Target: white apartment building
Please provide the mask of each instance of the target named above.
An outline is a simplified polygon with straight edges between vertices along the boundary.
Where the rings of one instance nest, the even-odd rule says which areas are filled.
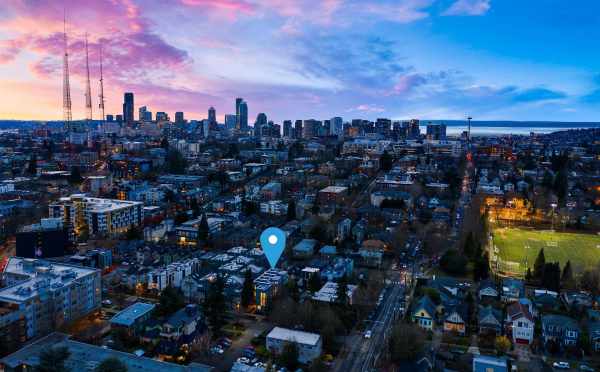
[[[181,287],[184,279],[200,270],[200,261],[196,258],[172,263],[163,268],[155,269],[147,273],[147,281],[148,289],[154,289],[161,291],[170,286],[177,287]]]
[[[299,355],[298,360],[302,363],[308,363],[321,355],[322,349],[322,340],[319,334],[312,333],[288,329],[280,327],[274,327],[267,336],[266,341],[266,346],[269,351],[276,354],[280,353],[286,343],[295,343],[298,347]]]
[[[96,269],[56,263],[43,260],[11,257],[8,261],[2,276],[5,287],[0,290],[0,329],[5,328],[14,330],[15,322],[18,322],[23,341],[49,333],[72,321],[87,315],[99,307],[101,302],[101,271]]]
[[[268,214],[275,215],[279,216],[287,214],[288,204],[283,202],[280,200],[273,200],[269,201],[260,203],[260,212],[264,214]]]
[[[89,235],[114,235],[124,233],[131,228],[142,225],[143,215],[143,203],[135,201],[127,201],[89,197],[83,194],[74,194],[70,196],[62,198],[56,203],[49,205],[49,216],[55,218],[63,218],[65,224],[77,235],[82,231],[87,229]]]

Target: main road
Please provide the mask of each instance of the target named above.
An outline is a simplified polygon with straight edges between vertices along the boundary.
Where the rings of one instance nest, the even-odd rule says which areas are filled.
[[[397,315],[399,314],[401,301],[404,295],[404,289],[399,272],[394,270],[390,279],[391,283],[386,289],[384,298],[377,310],[376,315],[370,323],[371,337],[367,338],[359,334],[350,335],[346,343],[348,351],[341,362],[337,364],[336,371],[351,372],[357,372],[373,370],[377,360],[385,350],[387,345],[387,338],[390,333]]]

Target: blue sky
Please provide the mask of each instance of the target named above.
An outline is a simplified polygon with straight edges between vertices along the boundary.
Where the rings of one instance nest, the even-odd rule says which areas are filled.
[[[136,105],[148,105],[152,112],[184,110],[188,118],[205,119],[208,106],[215,106],[219,117],[234,111],[234,98],[240,96],[246,98],[252,118],[263,111],[273,120],[340,117],[348,119],[386,117],[393,118],[462,119],[468,114],[479,120],[540,120],[597,121],[600,104],[600,50],[596,45],[600,37],[600,3],[592,1],[525,0],[404,0],[388,1],[366,0],[260,0],[169,0],[158,3],[150,0],[65,1],[68,11],[74,117],[83,116],[83,69],[82,38],[85,31],[90,34],[91,60],[95,61],[100,43],[104,49],[108,112],[119,112],[124,90],[136,92]],[[0,118],[58,119],[62,117],[61,56],[62,3],[58,1],[7,0],[7,6],[0,10],[0,91],[7,99],[0,103]],[[92,61],[92,79],[97,80],[97,63]]]

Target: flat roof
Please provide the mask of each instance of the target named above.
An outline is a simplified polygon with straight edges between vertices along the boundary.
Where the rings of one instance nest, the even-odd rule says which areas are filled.
[[[121,311],[114,316],[110,321],[110,323],[115,324],[126,326],[128,327],[134,324],[137,319],[152,311],[156,305],[142,302],[138,302]]]
[[[15,368],[22,365],[34,366],[39,364],[39,356],[42,351],[55,347],[67,347],[70,353],[65,363],[65,367],[69,370],[76,371],[89,371],[93,370],[103,361],[108,358],[113,357],[118,359],[125,364],[129,372],[204,372],[213,371],[212,367],[207,366],[197,363],[193,363],[187,366],[170,363],[132,354],[75,341],[69,339],[69,335],[55,332],[36,341],[27,345],[14,353],[0,359],[1,363],[11,368]]]
[[[70,284],[76,280],[86,276],[99,274],[99,270],[91,268],[42,260],[16,257],[10,257],[3,273],[23,276],[23,281],[11,286],[0,289],[0,301],[19,303],[38,295],[40,290],[48,289],[52,291],[63,287]]]
[[[280,327],[276,327],[271,330],[267,336],[267,338],[275,339],[283,341],[299,343],[301,344],[314,346],[317,345],[321,337],[319,334],[312,333],[299,331]]]
[[[344,192],[348,190],[348,188],[343,186],[328,186],[318,192],[327,193],[340,193]]]

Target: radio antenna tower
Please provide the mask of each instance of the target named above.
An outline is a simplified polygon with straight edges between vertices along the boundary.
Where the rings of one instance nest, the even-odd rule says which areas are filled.
[[[88,49],[88,45],[87,32],[85,35],[85,42],[86,64],[86,89],[85,93],[86,103],[86,119],[89,123],[92,119],[92,111],[91,94],[90,79],[89,66]]]
[[[100,78],[99,83],[100,83],[99,104],[99,108],[101,111],[102,118],[101,119],[103,123],[105,119],[105,101],[103,89],[103,65],[102,56],[103,58],[102,49],[102,44],[100,43]]]
[[[63,118],[66,131],[71,129],[72,114],[71,105],[70,87],[69,78],[68,55],[68,47],[66,25],[66,11],[65,11],[63,20],[64,32],[64,44],[63,67]]]

